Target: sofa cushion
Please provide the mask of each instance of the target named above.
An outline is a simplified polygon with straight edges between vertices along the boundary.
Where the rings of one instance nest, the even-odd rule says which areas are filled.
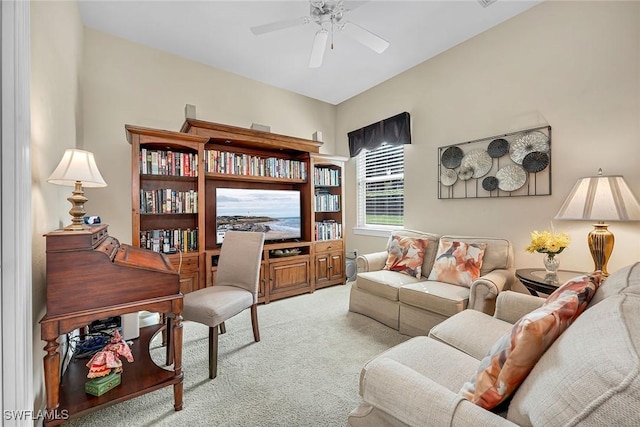
[[[520,425],[569,425],[592,426],[615,425],[640,425],[640,314],[640,262],[611,275],[602,283],[589,307],[547,351],[533,369],[511,400],[507,416],[509,420]],[[601,300],[601,295],[609,295]]]
[[[398,288],[405,285],[417,282],[419,279],[408,275],[386,270],[379,270],[381,271],[367,272],[358,274],[357,279],[358,288],[365,291],[384,298],[395,301],[398,301]]]
[[[500,238],[490,237],[458,236],[452,235],[447,235],[440,238],[441,241],[459,241],[469,243],[487,243],[485,250],[480,275],[482,276],[493,270],[500,269],[509,269],[513,268],[514,257],[512,244],[509,240]]]
[[[394,237],[397,236],[419,238],[429,240],[429,243],[424,253],[421,273],[426,276],[431,271],[433,262],[438,248],[439,235],[415,230],[405,229],[394,231],[391,233],[386,245],[387,252]]]
[[[392,237],[388,247],[388,257],[385,265],[384,270],[394,271],[409,275],[417,278],[421,278],[423,260],[425,251],[429,243],[428,239],[413,237],[399,236],[397,235]]]
[[[476,310],[465,310],[460,313],[453,316],[440,323],[431,329],[428,336],[432,338],[445,343],[481,361],[492,346],[501,336],[510,331],[514,324],[512,324],[485,314]]]
[[[366,378],[368,368],[381,359],[391,359],[411,369],[416,373],[427,377],[433,381],[456,393],[464,382],[477,368],[479,361],[447,345],[424,336],[412,338],[385,351],[370,361],[363,367],[360,377],[360,393],[362,394],[365,387],[369,387]],[[384,393],[384,384],[379,384],[380,392]]]
[[[569,280],[554,292],[541,307],[525,315],[513,325],[512,329],[500,338],[481,362],[477,373],[463,387],[460,391],[465,398],[486,409],[493,409],[513,393],[527,376],[540,358],[556,339],[584,310],[596,291],[600,283],[600,273]]]
[[[467,306],[470,292],[468,288],[430,280],[431,281],[421,281],[416,283],[408,284],[399,289],[399,298],[400,302],[443,315],[447,317],[451,316],[464,310]]]
[[[441,239],[438,246],[438,251],[430,273],[428,279],[452,284],[461,286],[470,287],[473,281],[477,279],[480,275],[486,243],[469,243],[457,241],[445,240]]]

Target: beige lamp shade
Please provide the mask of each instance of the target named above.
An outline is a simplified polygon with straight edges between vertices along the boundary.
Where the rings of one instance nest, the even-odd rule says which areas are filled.
[[[640,221],[640,204],[621,175],[603,176],[601,169],[598,176],[580,178],[575,185],[554,219],[573,220],[614,221]]]
[[[96,164],[93,153],[87,151],[76,149],[67,149],[57,167],[50,176],[47,181],[53,184],[69,186],[74,186],[77,180],[81,182],[83,187],[105,187],[107,185],[100,173]]]
[[[84,196],[83,187],[103,187],[107,186],[97,167],[93,154],[87,151],[76,149],[67,149],[58,165],[48,179],[48,182],[54,184],[74,187],[72,194],[67,200],[72,204],[72,208],[69,212],[72,217],[72,223],[64,228],[66,231],[80,231],[90,228],[84,224],[84,216],[86,212],[84,208],[84,204],[88,199]]]
[[[590,220],[596,222],[595,228],[588,236],[588,242],[595,266],[595,270],[601,270],[604,276],[608,276],[607,263],[613,250],[614,240],[613,234],[608,229],[608,225],[604,222],[615,221],[640,221],[640,204],[625,181],[623,177],[618,175],[603,176],[601,168],[596,176],[581,178],[577,182],[561,207],[554,219],[567,220]]]

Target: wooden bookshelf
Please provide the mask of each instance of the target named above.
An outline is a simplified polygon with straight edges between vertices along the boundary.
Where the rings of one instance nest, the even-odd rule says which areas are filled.
[[[183,253],[181,266],[185,267],[185,257],[190,258],[187,270],[180,271],[183,293],[215,285],[216,259],[219,253],[216,229],[216,194],[219,188],[290,190],[300,192],[301,237],[293,241],[265,243],[261,273],[262,280],[259,301],[266,303],[276,299],[311,292],[317,288],[345,282],[344,269],[344,246],[341,228],[344,224],[342,174],[345,158],[318,154],[321,142],[192,119],[187,119],[179,132],[126,126],[128,139],[132,146],[132,240],[134,245],[141,245],[141,233],[151,230],[198,229],[197,251]],[[140,204],[148,191],[164,190],[191,191],[197,192],[197,213],[145,213]],[[158,159],[169,158],[176,153],[186,153],[192,159],[197,158],[197,170],[190,169],[191,176],[150,174],[149,171],[165,171],[168,167],[162,161],[158,166],[142,165],[143,150]],[[317,191],[325,191],[335,208],[326,210],[316,209]],[[333,178],[331,184],[318,182],[320,171]],[[180,260],[179,254],[167,254],[176,267]],[[317,233],[317,227],[332,228],[332,232]]]

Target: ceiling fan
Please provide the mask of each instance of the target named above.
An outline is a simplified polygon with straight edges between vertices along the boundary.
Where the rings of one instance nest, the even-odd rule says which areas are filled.
[[[316,33],[313,41],[309,64],[309,68],[317,68],[321,66],[328,39],[331,34],[331,48],[333,48],[333,33],[335,28],[378,53],[384,52],[389,47],[389,42],[368,30],[345,19],[345,15],[351,10],[345,7],[344,0],[309,0],[310,6],[310,12],[309,16],[275,22],[252,27],[251,32],[255,35],[259,35],[310,23],[316,23],[320,28]]]

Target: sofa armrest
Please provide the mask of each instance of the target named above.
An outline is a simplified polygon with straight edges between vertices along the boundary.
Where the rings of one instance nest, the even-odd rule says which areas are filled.
[[[512,291],[504,291],[497,296],[496,308],[494,316],[496,318],[513,324],[524,315],[538,308],[544,303],[545,299],[531,295],[524,294]]]
[[[480,277],[473,282],[470,289],[469,304],[468,308],[483,312],[490,315],[494,314],[496,306],[496,299],[503,290],[509,289],[510,284],[517,280],[513,272],[505,269],[496,269]]]
[[[364,254],[357,257],[356,261],[358,273],[382,270],[385,264],[388,257],[388,251],[377,252],[368,254]]]
[[[429,378],[392,359],[380,358],[369,364],[363,383],[362,397],[365,402],[383,411],[409,426],[421,427],[427,425],[439,426],[450,425],[471,425],[464,421],[481,419],[487,421],[484,425],[501,426],[515,426],[512,423],[463,399],[460,395],[435,382]]]

